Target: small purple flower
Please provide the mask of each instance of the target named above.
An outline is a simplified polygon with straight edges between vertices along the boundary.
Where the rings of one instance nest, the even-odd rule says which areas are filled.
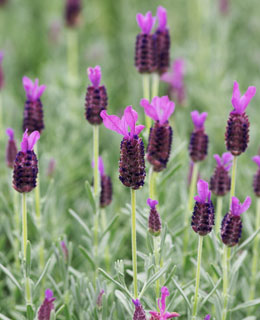
[[[232,165],[233,157],[231,153],[230,152],[226,152],[222,154],[222,156],[221,158],[218,154],[214,154],[214,157],[217,163],[218,168],[219,167],[223,167],[226,171],[229,171]]]
[[[139,12],[136,16],[137,23],[141,30],[143,34],[147,34],[148,35],[151,31],[155,23],[156,19],[156,18],[153,17],[151,11],[149,11],[144,15],[143,15],[140,13]]]
[[[150,212],[149,216],[148,223],[149,232],[154,236],[158,236],[161,232],[161,219],[159,214],[156,208],[156,206],[158,203],[158,201],[156,200],[152,200],[150,197],[147,201],[147,203],[150,208]]]
[[[28,151],[33,151],[33,149],[35,145],[40,138],[40,133],[37,131],[32,132],[29,136],[28,134],[28,130],[27,129],[24,133],[23,138],[21,144],[21,150],[24,154],[25,153]]]
[[[97,88],[97,86],[98,88],[101,80],[101,67],[98,65],[93,68],[89,67],[87,70],[88,76],[90,81],[93,85],[93,86]]]
[[[46,85],[39,85],[39,80],[37,79],[35,79],[35,83],[30,79],[28,77],[24,76],[23,79],[23,83],[24,89],[26,93],[27,99],[33,102],[37,101],[41,96],[45,90],[46,89]]]
[[[54,310],[54,304],[53,302],[57,299],[53,297],[53,294],[52,290],[48,289],[45,292],[45,298],[42,304],[39,309],[38,314],[38,320],[50,320],[51,311]]]
[[[135,306],[135,311],[133,316],[133,320],[146,320],[146,317],[145,312],[141,304],[139,299],[134,300],[133,298],[132,301]]]
[[[62,251],[64,256],[65,262],[68,262],[69,254],[68,248],[65,242],[66,241],[61,241],[61,243],[60,243]]]
[[[102,298],[104,293],[105,293],[104,289],[102,289],[99,294],[97,298],[96,304],[97,304],[98,309],[101,309],[102,307]]]
[[[8,128],[6,131],[6,135],[7,134],[9,138],[6,150],[6,161],[7,165],[9,168],[13,168],[15,159],[16,159],[17,151],[16,141],[14,139],[14,131],[12,128]]]
[[[174,312],[170,313],[166,311],[166,297],[169,296],[169,292],[167,288],[168,287],[162,287],[161,292],[161,297],[162,298],[158,299],[158,306],[160,311],[159,312],[155,311],[152,311],[148,312],[152,315],[151,320],[164,320],[169,319],[180,316],[178,313]]]
[[[260,155],[255,155],[257,156],[252,157],[252,159],[258,166],[260,169]]]
[[[200,179],[197,184],[197,187],[198,195],[194,197],[194,200],[198,202],[199,203],[206,203],[211,201],[211,193],[209,189],[208,184],[207,182],[201,179]]]
[[[167,11],[164,7],[160,6],[157,9],[158,28],[158,30],[163,31],[165,31],[167,28]]]
[[[197,131],[198,130],[204,129],[204,124],[208,114],[206,113],[208,112],[202,112],[201,114],[196,110],[191,112],[191,117],[194,125],[194,129]]]
[[[231,214],[235,216],[239,216],[243,213],[248,210],[251,204],[251,198],[248,196],[245,200],[243,204],[240,203],[238,198],[234,197],[232,197],[231,210]]]
[[[173,112],[174,112],[175,106],[174,102],[170,101],[168,96],[159,97],[157,96],[152,99],[151,105],[147,99],[143,99],[140,101],[140,105],[144,108],[146,115],[153,119],[155,121],[157,121],[162,125],[168,122],[169,119]]]
[[[4,55],[3,51],[0,51],[0,90],[3,88],[4,84],[4,73],[2,67],[2,63]]]
[[[235,80],[233,90],[233,95],[231,100],[232,106],[233,104],[234,110],[230,113],[236,114],[240,114],[240,115],[244,113],[247,107],[251,100],[254,96],[256,92],[256,87],[252,86],[248,87],[248,88],[245,94],[242,97],[239,89],[239,85]]]
[[[211,316],[212,315],[207,314],[209,315],[205,315],[207,316],[203,319],[206,320],[210,320]]]

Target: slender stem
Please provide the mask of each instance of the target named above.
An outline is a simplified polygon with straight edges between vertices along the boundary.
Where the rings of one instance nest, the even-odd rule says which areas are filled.
[[[137,275],[137,253],[136,234],[136,192],[135,190],[131,188],[131,198],[132,218],[132,258],[133,274],[134,294],[135,300],[138,296],[138,292]]]
[[[97,210],[96,214],[94,216],[94,242],[95,256],[97,259],[98,255],[98,242],[99,226],[99,210]]]
[[[21,268],[20,267],[19,255],[20,247],[20,224],[19,205],[19,195],[17,191],[13,190],[13,200],[14,216],[14,220],[15,238],[15,243],[14,247],[15,251],[15,260],[17,269]]]
[[[258,261],[259,243],[260,237],[259,232],[254,239],[253,248],[253,257],[252,261],[251,278],[250,298],[249,300],[253,300],[255,297],[256,281],[256,277],[258,269]],[[255,223],[256,227],[256,229],[257,231],[260,227],[260,198],[257,198],[257,202],[256,219]]]
[[[149,101],[150,101],[150,75],[148,74],[143,74],[143,97]],[[145,115],[145,119],[147,134],[149,134],[150,128],[152,124],[152,122],[151,118]]]
[[[159,236],[155,237],[154,235],[153,239],[154,249],[155,267],[155,272],[158,272],[160,269],[160,257],[159,253],[160,249],[160,243],[161,237]],[[158,278],[156,281],[156,297],[158,300],[160,293],[160,281]]]
[[[228,311],[228,290],[229,284],[228,280],[229,272],[229,267],[231,251],[230,247],[224,246],[222,262],[223,274],[223,298],[224,302],[223,307],[222,320],[226,320]]]
[[[235,155],[233,159],[232,171],[231,182],[230,199],[230,206],[232,202],[232,197],[235,196],[235,192],[236,178],[237,162],[237,158]]]
[[[1,130],[0,134],[0,138],[1,140],[4,136],[3,127],[4,129],[3,122],[3,110],[2,95],[0,91],[0,130]]]
[[[37,184],[35,188],[35,205],[36,217],[38,225],[39,230],[41,226],[41,216],[40,199],[40,177],[38,172],[37,183]],[[38,149],[36,144],[34,148],[35,153],[37,156],[38,158]]]
[[[222,214],[223,201],[223,197],[219,196],[217,198],[217,204],[216,221],[216,233],[218,233],[220,229]]]
[[[67,60],[68,70],[68,74],[69,84],[73,84],[77,83],[78,77],[78,41],[77,30],[73,30],[69,27],[67,30]]]
[[[106,269],[109,273],[110,269],[110,255],[109,244],[107,244],[105,248],[105,259]],[[107,225],[106,212],[104,208],[102,208],[101,211],[101,221],[103,233],[106,229]]]
[[[155,200],[156,196],[156,182],[157,172],[154,171],[152,166],[149,171],[149,197],[154,200]]]
[[[203,236],[199,236],[198,249],[197,258],[197,262],[196,279],[196,283],[195,292],[193,309],[192,316],[192,320],[196,320],[198,301],[198,295],[200,279],[200,272],[201,262],[203,243]]]
[[[26,303],[27,305],[32,303],[31,292],[30,278],[29,277],[25,277],[25,287]]]
[[[96,198],[96,201],[98,201],[99,185],[99,175],[98,166],[99,148],[99,126],[95,125],[93,127],[93,145],[94,163],[94,194]]]
[[[156,73],[155,72],[152,76],[152,98],[156,96],[158,96],[159,90],[159,83],[160,79],[158,74]]]
[[[23,242],[23,257],[25,261],[26,259],[26,255],[27,241],[28,237],[27,226],[27,212],[26,197],[26,193],[23,193],[22,196],[22,218]]]

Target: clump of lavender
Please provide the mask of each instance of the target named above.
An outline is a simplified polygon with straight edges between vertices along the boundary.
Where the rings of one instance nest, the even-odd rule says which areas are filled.
[[[170,55],[170,37],[169,30],[167,27],[167,13],[166,9],[161,6],[160,5],[157,9],[157,11],[158,27],[154,34],[155,40],[155,47],[157,59],[157,70],[159,74],[162,74],[167,71],[168,67],[169,67]]]
[[[205,112],[201,113],[201,114],[196,110],[192,112],[191,113],[191,117],[194,124],[194,129],[192,133],[190,138],[189,151],[190,156],[193,162],[198,162],[204,160],[207,155],[208,143],[208,136],[205,132],[204,123],[207,117],[207,113]]]
[[[23,77],[23,84],[26,94],[27,99],[25,103],[24,109],[23,130],[24,132],[27,128],[29,134],[35,131],[39,131],[40,134],[44,128],[43,109],[42,103],[40,98],[46,88],[46,85],[39,85],[39,80],[36,78],[35,83],[27,77]]]
[[[166,168],[167,164],[170,154],[172,141],[172,137],[173,133],[168,121],[170,117],[174,111],[175,106],[174,102],[169,100],[168,96],[161,97],[153,97],[151,105],[147,99],[142,99],[140,103],[148,117],[152,118],[155,122],[153,126],[150,129],[149,139],[147,149],[147,159],[152,166],[154,171],[159,172]]]
[[[245,112],[248,105],[256,92],[256,88],[252,86],[248,88],[246,93],[242,97],[240,92],[238,83],[235,80],[233,90],[233,94],[231,102],[234,108],[235,109],[230,112],[229,117],[227,124],[225,136],[227,150],[231,152],[233,156],[238,156],[245,151],[248,145],[249,139],[249,128],[250,124],[247,116]]]
[[[157,311],[150,311],[151,319],[149,320],[162,320],[175,318],[180,316],[181,315],[175,312],[167,312],[166,309],[166,297],[170,295],[169,290],[168,291],[167,287],[162,287],[161,290],[161,297],[162,298],[158,299],[158,304],[159,312]]]
[[[139,300],[140,299],[136,299],[134,300],[133,298],[132,302],[134,303],[135,307],[135,311],[133,316],[133,320],[146,320],[146,315],[144,310]]]
[[[38,162],[37,157],[33,150],[34,146],[40,137],[40,134],[37,130],[28,135],[28,129],[24,133],[23,138],[21,144],[21,151],[19,151],[17,155],[14,163],[13,180],[13,187],[17,192],[24,193],[29,192],[36,187],[38,170]]]
[[[193,212],[191,225],[193,230],[201,236],[204,236],[211,232],[212,229],[214,224],[214,208],[213,204],[211,200],[211,193],[209,190],[208,183],[202,179],[198,181],[197,185],[198,195],[194,197],[195,201],[194,210]]]
[[[247,211],[251,204],[251,198],[249,197],[246,198],[243,204],[240,204],[239,199],[235,197],[232,197],[232,200],[230,210],[224,217],[222,221],[221,228],[221,237],[222,241],[226,246],[231,247],[235,246],[238,243],[242,233],[242,227],[241,214],[246,211]]]
[[[217,163],[214,173],[211,178],[210,181],[210,189],[215,195],[219,196],[223,196],[227,194],[230,190],[231,184],[231,178],[228,173],[232,165],[232,163],[233,157],[231,153],[227,152],[223,154],[221,158],[218,154],[213,155]]]
[[[102,111],[100,115],[103,120],[105,127],[118,133],[123,136],[123,140],[121,142],[121,148],[119,166],[119,178],[122,183],[127,187],[129,187],[135,190],[143,186],[146,174],[145,172],[144,149],[143,140],[137,135],[144,129],[144,125],[135,125],[138,119],[138,115],[136,111],[131,108],[133,107],[129,106],[124,110],[124,115],[121,119],[114,115],[108,115],[106,111]],[[130,128],[130,132],[128,132],[128,128]]]
[[[53,293],[52,290],[48,289],[45,292],[45,298],[42,304],[39,309],[38,314],[38,320],[50,320],[51,311],[55,309],[54,304],[53,302],[57,299],[53,297]]]
[[[4,84],[4,74],[2,66],[2,63],[4,55],[3,51],[0,51],[0,90],[3,88]]]
[[[147,201],[148,206],[150,207],[150,211],[149,215],[148,224],[149,232],[154,236],[159,236],[161,232],[161,220],[160,215],[157,210],[155,206],[159,203],[158,202],[157,200],[153,200],[149,198]]]
[[[81,0],[66,0],[65,11],[65,17],[66,25],[71,28],[74,27],[76,27],[78,25],[81,11],[82,4],[81,6]]]
[[[13,168],[14,166],[14,162],[16,158],[17,152],[18,152],[15,139],[14,138],[14,131],[12,128],[8,128],[6,131],[7,136],[9,137],[7,146],[6,151],[6,163],[9,168]]]
[[[101,74],[101,70],[100,66],[96,66],[95,68],[89,68],[87,69],[89,80],[91,81],[92,85],[88,86],[85,101],[86,99],[85,108],[85,115],[90,124],[95,125],[99,125],[102,123],[102,119],[100,116],[100,114],[102,110],[106,110],[107,106],[107,103],[108,99],[106,89],[104,85],[100,86]]]
[[[184,102],[186,98],[186,91],[184,81],[184,60],[180,58],[173,61],[172,70],[171,72],[162,73],[161,80],[169,84],[169,96],[174,100],[176,100],[179,105],[183,105]]]
[[[253,185],[254,192],[257,197],[260,197],[260,156],[258,155],[256,156],[255,156],[251,159],[258,165],[258,169],[255,175],[254,174]]]
[[[157,66],[157,57],[155,48],[156,44],[156,40],[154,36],[151,32],[155,22],[155,18],[153,17],[151,12],[149,10],[144,17],[140,12],[136,16],[137,23],[141,30],[141,33],[138,34],[136,38],[135,51],[135,65],[137,69],[140,73],[150,73],[156,70]]]

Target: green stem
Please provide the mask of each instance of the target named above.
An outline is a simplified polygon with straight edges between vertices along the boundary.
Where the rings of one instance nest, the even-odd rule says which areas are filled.
[[[74,30],[68,27],[67,32],[67,55],[68,75],[69,83],[72,84],[76,84],[78,80],[78,39],[77,30]]]
[[[19,204],[19,195],[17,191],[13,190],[13,200],[14,216],[14,220],[15,238],[15,243],[14,247],[15,251],[15,261],[17,269],[21,268],[20,267],[19,257],[20,245],[20,222],[19,207],[18,202]]]
[[[251,278],[250,298],[249,300],[253,300],[255,297],[256,282],[256,278],[258,270],[258,261],[259,243],[260,237],[259,232],[254,239],[253,248],[253,257],[252,261]],[[255,222],[256,228],[257,231],[260,227],[260,198],[258,198],[257,201],[256,220]]]
[[[22,196],[22,218],[23,242],[23,257],[25,261],[26,259],[26,255],[27,241],[28,237],[27,226],[27,212],[26,197],[26,193],[23,193]]]
[[[152,76],[152,95],[151,99],[152,98],[156,96],[158,96],[159,90],[159,84],[160,78],[158,74],[156,73],[155,72]]]
[[[28,305],[32,304],[31,291],[30,278],[26,276],[25,279],[25,287],[26,303],[27,305],[30,304]]]
[[[232,172],[231,181],[230,198],[230,207],[232,202],[232,197],[235,196],[235,192],[236,178],[237,162],[237,158],[235,155],[233,159]]]
[[[217,203],[216,220],[216,233],[218,233],[219,232],[222,218],[222,213],[223,201],[223,197],[219,196],[217,198]]]
[[[94,244],[95,256],[97,259],[98,255],[98,242],[99,226],[99,211],[98,209],[94,216]]]
[[[38,172],[37,183],[37,184],[35,188],[35,204],[36,218],[38,225],[39,230],[41,226],[41,216],[40,199],[40,177]],[[35,145],[34,150],[35,153],[38,158],[39,158],[38,154],[38,150],[37,145]]]
[[[109,273],[110,269],[110,257],[109,244],[107,244],[105,248],[105,259],[106,269]],[[101,211],[101,221],[103,233],[106,229],[107,225],[106,216],[106,212],[104,208],[102,208]]]
[[[132,256],[133,276],[134,294],[134,298],[137,299],[138,295],[137,273],[137,253],[136,234],[136,192],[135,190],[131,188],[131,198],[132,218]]]
[[[144,74],[142,75],[143,79],[143,97],[149,101],[150,101],[150,75],[148,74]],[[146,115],[145,116],[146,129],[148,136],[149,134],[150,128],[152,124],[152,122],[151,118]]]
[[[155,237],[154,235],[153,237],[154,250],[155,266],[155,272],[158,272],[160,269],[160,257],[159,253],[160,249],[160,240],[161,240],[160,236]],[[158,299],[160,295],[160,281],[158,278],[156,281],[156,298]]]
[[[3,127],[4,129],[3,122],[3,110],[2,95],[0,91],[0,131],[1,129],[0,134],[0,139],[4,138],[4,134]]]
[[[231,251],[230,247],[224,246],[223,255],[222,265],[223,271],[223,298],[224,302],[223,307],[222,320],[226,320],[228,311],[228,289],[229,285],[228,281],[229,271],[229,267]]]
[[[203,243],[203,236],[199,236],[198,248],[197,257],[197,262],[196,279],[196,283],[194,300],[192,316],[192,320],[196,320],[198,301],[198,295],[200,279],[200,272],[201,262]]]
[[[99,126],[95,125],[93,127],[93,145],[94,163],[94,194],[97,202],[98,202],[99,186],[99,175],[98,166],[99,148]]]
[[[149,197],[154,200],[156,199],[156,182],[157,172],[154,171],[152,166],[149,171]]]

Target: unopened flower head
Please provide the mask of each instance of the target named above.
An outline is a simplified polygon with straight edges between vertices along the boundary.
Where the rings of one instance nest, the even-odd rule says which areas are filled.
[[[167,312],[166,309],[166,297],[170,295],[169,290],[168,291],[167,287],[162,287],[161,290],[161,298],[158,299],[158,302],[159,312],[157,311],[151,311],[149,312],[151,316],[152,316],[150,320],[163,320],[175,318],[180,316],[178,313],[174,312]]]
[[[102,307],[102,298],[105,292],[104,289],[102,289],[99,294],[97,298],[97,302],[96,302],[98,309],[101,309]]]
[[[102,119],[100,116],[101,111],[106,110],[107,106],[108,100],[106,89],[104,85],[100,86],[101,76],[102,76],[101,71],[101,67],[99,66],[95,66],[97,67],[87,69],[87,72],[91,85],[87,87],[87,91],[85,101],[85,115],[90,124],[95,125],[99,125],[102,123]]]
[[[81,11],[82,4],[81,6],[81,0],[66,0],[65,13],[65,17],[66,25],[69,27],[75,27],[79,24],[79,20]]]
[[[49,178],[53,177],[56,167],[56,160],[53,158],[52,157],[49,161],[47,171],[47,175]]]
[[[134,300],[134,298],[132,301],[135,306],[135,311],[133,316],[133,320],[146,320],[146,315],[144,310],[141,304],[139,299]]]
[[[18,152],[17,149],[16,142],[14,139],[14,131],[12,128],[8,128],[6,131],[7,136],[9,137],[6,150],[6,161],[7,165],[9,168],[13,168],[14,166],[14,162],[16,158],[17,152]]]
[[[147,159],[153,166],[154,171],[161,171],[166,168],[167,164],[170,154],[172,141],[172,137],[173,133],[168,121],[174,111],[175,107],[175,103],[169,100],[168,96],[164,96],[162,97],[153,97],[151,105],[147,99],[141,99],[140,105],[144,108],[146,115],[153,119],[155,122],[153,126],[150,129],[149,139],[147,149]]]
[[[51,311],[54,310],[54,304],[53,302],[57,299],[53,297],[53,294],[52,290],[48,289],[45,292],[45,298],[42,304],[39,309],[38,314],[38,320],[50,320]]]
[[[194,197],[195,202],[191,225],[193,230],[197,233],[202,236],[204,236],[211,232],[212,229],[214,224],[214,208],[213,204],[211,200],[211,193],[209,189],[208,184],[207,182],[201,179],[197,182],[197,187],[198,195]]]
[[[181,105],[184,103],[186,96],[186,91],[184,81],[184,60],[180,58],[173,61],[172,70],[171,72],[167,72],[163,73],[160,80],[169,84],[169,94],[173,99],[177,101],[177,103]]]
[[[14,189],[21,193],[29,192],[36,187],[37,178],[38,170],[38,162],[37,157],[33,150],[36,143],[40,137],[40,134],[37,130],[28,135],[28,129],[24,133],[23,138],[21,144],[21,151],[19,151],[17,155],[14,163],[13,180],[13,185]]]
[[[231,100],[234,110],[231,111],[229,117],[227,124],[225,136],[227,150],[231,152],[235,156],[239,155],[245,151],[248,145],[249,139],[249,128],[250,124],[247,116],[245,112],[247,107],[254,96],[256,92],[256,88],[252,86],[247,89],[246,93],[242,97],[240,92],[238,83],[235,80],[233,90],[233,95]]]
[[[189,148],[189,153],[191,158],[193,162],[197,162],[201,161],[205,159],[207,155],[208,143],[208,137],[206,133],[205,134],[204,124],[207,117],[207,113],[205,112],[201,113],[201,114],[196,110],[192,112],[191,113],[191,117],[194,125],[194,129],[192,133],[191,134]]]
[[[260,156],[258,155],[255,156],[251,159],[257,164],[258,168],[258,169],[255,175],[254,174],[253,187],[254,191],[256,196],[259,197],[260,197]]]
[[[67,246],[65,242],[66,241],[61,241],[61,243],[60,243],[62,251],[64,256],[65,262],[68,262],[69,256],[69,251]]]
[[[229,192],[230,191],[231,183],[231,179],[228,173],[232,165],[233,156],[230,152],[226,152],[225,154],[224,152],[221,158],[218,154],[214,154],[214,157],[217,163],[214,173],[210,180],[210,189],[215,195],[219,196],[223,196]]]
[[[123,139],[121,143],[121,148],[119,166],[119,178],[125,186],[130,187],[134,189],[138,189],[143,186],[146,173],[145,172],[144,147],[142,139],[138,136],[140,132],[144,129],[144,125],[136,125],[138,118],[138,113],[130,106],[125,108],[123,117],[121,119],[117,116],[113,115],[108,115],[106,111],[102,111],[100,115],[101,115],[105,127],[123,136]]]
[[[156,200],[152,200],[150,197],[147,201],[148,206],[150,207],[150,211],[148,223],[149,231],[153,236],[157,236],[160,235],[161,231],[161,219],[159,214],[156,208],[156,206],[158,203],[158,201]]]
[[[46,85],[39,85],[39,81],[37,78],[34,83],[32,80],[27,77],[23,77],[23,84],[26,94],[27,99],[24,106],[23,130],[24,132],[27,128],[29,133],[31,133],[34,131],[38,131],[41,133],[44,128],[43,108],[41,100],[41,96],[46,89]]]
[[[3,51],[0,51],[0,90],[3,88],[4,84],[4,74],[2,66],[2,63],[4,55]]]
[[[221,234],[222,242],[226,245],[230,247],[234,246],[238,243],[242,233],[242,227],[241,214],[249,209],[249,208],[251,204],[251,198],[249,197],[246,198],[243,204],[240,203],[238,198],[234,197],[232,197],[232,201],[231,205],[230,210],[224,217],[222,221],[221,228]]]
[[[141,32],[137,35],[136,39],[135,54],[135,65],[137,69],[140,73],[150,73],[156,70],[157,66],[157,57],[155,48],[156,44],[156,38],[150,33],[155,23],[155,19],[150,11],[143,15],[139,12],[136,16],[137,23],[141,30]]]

